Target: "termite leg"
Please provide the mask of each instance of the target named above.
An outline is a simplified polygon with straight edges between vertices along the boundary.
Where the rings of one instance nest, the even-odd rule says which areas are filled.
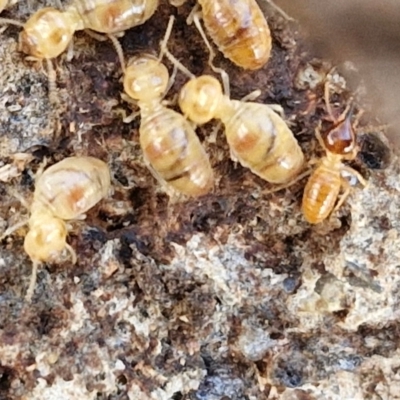
[[[213,63],[213,59],[215,58],[215,54],[211,46],[201,25],[200,20],[200,13],[193,13],[193,21],[195,25],[207,47],[209,51],[209,60],[208,62],[213,71],[220,74],[223,83],[224,93],[226,96],[230,97],[230,86],[229,77],[225,70],[221,68],[215,67]]]
[[[32,272],[28,289],[25,297],[25,301],[28,303],[30,303],[36,286],[37,276],[37,272],[39,264],[39,263],[35,261],[34,263],[33,261]]]

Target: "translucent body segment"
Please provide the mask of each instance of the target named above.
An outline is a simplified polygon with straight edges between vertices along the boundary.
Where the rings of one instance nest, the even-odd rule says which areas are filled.
[[[261,68],[268,61],[271,52],[272,42],[270,31],[264,15],[255,0],[198,0],[202,8],[202,14],[205,26],[209,34],[221,52],[228,58],[237,65],[243,68],[252,70]]]
[[[166,182],[181,193],[191,196],[199,196],[208,193],[213,185],[213,173],[206,153],[192,127],[179,113],[161,106],[150,109],[146,107],[141,107],[140,143],[146,160],[159,175]]]
[[[333,163],[329,162],[325,159],[323,163],[319,166],[316,169],[310,177],[305,187],[303,196],[302,211],[307,222],[314,224],[318,224],[327,218],[333,210],[341,188],[341,183],[340,168],[339,170],[333,161]]]
[[[272,183],[285,183],[293,179],[304,166],[304,155],[293,134],[285,122],[270,106],[263,104],[233,100],[222,94],[222,87],[215,78],[204,74],[187,82],[180,92],[179,103],[184,114],[194,122],[199,124],[208,122],[213,118],[220,119],[225,126],[225,133],[230,149],[232,158],[251,170],[255,174]]]
[[[107,164],[100,160],[92,157],[70,157],[46,169],[36,182],[36,188],[32,208],[32,214],[37,209],[45,207],[50,211],[53,216],[65,220],[74,219],[86,212],[107,195],[110,189],[110,173]]]
[[[146,161],[150,169],[157,178],[166,183],[181,193],[190,196],[200,196],[210,191],[213,185],[214,178],[209,159],[196,134],[191,126],[182,115],[162,105],[162,95],[168,86],[169,74],[165,66],[153,56],[146,54],[130,60],[124,76],[124,89],[128,96],[138,101],[141,115],[141,124],[139,130],[141,147]]]
[[[80,29],[90,29],[97,32],[110,33],[114,33],[121,32],[143,23],[149,19],[154,13],[158,5],[158,0],[76,0],[67,8],[67,12],[74,12],[79,15],[81,20]]]
[[[245,167],[249,168],[252,172],[271,183],[282,183],[292,180],[304,166],[304,157],[302,151],[292,133],[280,116],[278,115],[266,105],[255,103],[247,103],[231,100],[229,110],[226,106],[218,115],[225,126],[225,132],[230,149],[234,157]]]

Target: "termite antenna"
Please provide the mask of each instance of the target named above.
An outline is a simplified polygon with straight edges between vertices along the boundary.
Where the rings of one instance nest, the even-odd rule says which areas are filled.
[[[304,171],[299,175],[289,182],[287,183],[276,186],[271,189],[263,190],[262,193],[264,195],[274,193],[286,189],[300,181],[309,176],[313,172],[312,169],[308,169]]]
[[[347,105],[345,109],[340,115],[339,117],[335,117],[330,101],[330,82],[328,79],[324,84],[324,100],[327,112],[329,116],[329,119],[334,123],[336,123],[341,122],[350,117],[351,119],[354,109],[354,99],[353,97],[349,100]],[[333,68],[328,72],[327,77],[331,75],[335,68]]]
[[[222,81],[225,95],[230,96],[230,84],[229,77],[225,70],[221,68],[216,67],[213,63],[215,56],[214,50],[212,48],[200,23],[200,18],[201,12],[196,11],[191,13],[191,20],[188,16],[188,23],[192,23],[190,22],[193,21],[203,40],[209,52],[209,58],[208,63],[213,71],[221,76]]]
[[[39,264],[36,260],[34,263],[33,261],[32,272],[28,289],[25,297],[25,301],[28,303],[30,303],[33,296],[36,284],[37,278],[37,272]]]
[[[77,258],[75,250],[67,243],[66,242],[65,247],[70,254],[70,255],[72,259],[72,263],[75,264],[76,264],[77,260]]]
[[[48,75],[48,84],[49,98],[51,103],[53,104],[57,104],[58,102],[58,98],[56,92],[57,92],[56,81],[56,73],[53,65],[51,60],[47,58],[46,59],[46,63]]]
[[[240,101],[244,102],[253,101],[257,99],[261,94],[261,90],[259,89],[257,89],[249,93],[240,99]],[[269,106],[272,108],[272,105]]]
[[[24,26],[24,24],[18,21],[12,19],[4,18],[0,18],[0,25],[12,25],[17,26],[23,28]]]
[[[333,115],[333,111],[330,102],[330,83],[328,80],[324,85],[324,99],[327,112],[331,120],[334,121],[336,120],[335,116]]]
[[[170,38],[172,31],[175,19],[174,15],[170,15],[166,31],[162,40],[160,43],[160,51],[158,59],[161,63],[161,61],[163,57],[166,53],[169,53],[168,49],[167,44]]]
[[[173,85],[175,81],[178,70],[178,69],[177,65],[174,64],[172,73],[169,78],[168,84],[165,90],[163,98],[164,97],[165,97],[168,92],[169,94],[169,92]],[[175,104],[175,101],[173,101],[172,104]]]
[[[122,47],[116,36],[111,34],[107,34],[108,39],[109,38],[113,45],[117,53],[121,66],[122,72],[125,73],[126,65]]]
[[[160,53],[158,59],[161,63],[162,57],[166,56],[170,62],[174,64],[177,68],[191,79],[195,78],[195,75],[190,72],[183,64],[170,53],[168,49],[167,44],[171,35],[175,17],[172,14],[169,19],[168,25],[163,39],[160,43]]]
[[[284,18],[289,21],[295,21],[295,19],[290,16],[280,7],[273,1],[271,0],[264,0],[266,3]]]
[[[6,229],[2,235],[0,237],[0,241],[9,236],[13,233],[15,232],[22,227],[28,224],[29,220],[27,219],[24,220],[19,222]]]
[[[355,104],[353,100],[354,99],[350,99],[349,103],[346,108],[343,112],[339,117],[338,120],[340,121],[349,120],[349,122],[352,118],[354,113],[355,108]]]
[[[85,30],[86,34],[98,41],[102,42],[108,39],[111,41],[114,48],[116,52],[120,62],[122,71],[124,74],[126,66],[125,57],[124,58],[122,47],[115,34],[101,34],[90,29],[86,29],[88,30]]]

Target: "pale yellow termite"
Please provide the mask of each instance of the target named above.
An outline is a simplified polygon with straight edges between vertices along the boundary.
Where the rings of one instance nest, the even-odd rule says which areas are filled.
[[[53,58],[58,56],[66,50],[75,32],[79,30],[89,29],[99,33],[112,34],[119,33],[145,22],[152,16],[158,5],[158,0],[75,0],[63,11],[48,7],[39,10],[31,16],[23,26],[23,30],[20,34],[20,49],[27,54],[39,58]]]
[[[110,172],[107,164],[100,160],[92,157],[69,157],[53,165],[44,171],[36,180],[33,200],[30,206],[30,216],[28,221],[29,229],[24,242],[24,248],[33,263],[33,269],[31,281],[25,298],[30,301],[35,287],[37,268],[40,263],[55,260],[65,248],[72,256],[73,263],[77,262],[75,252],[67,242],[68,228],[67,221],[82,218],[86,212],[107,195],[110,190]],[[16,228],[12,228],[5,234],[9,234]]]
[[[214,118],[220,119],[225,127],[225,132],[231,153],[231,158],[265,180],[272,183],[285,183],[290,181],[299,174],[304,165],[304,155],[293,134],[283,119],[269,105],[236,100],[232,100],[227,96],[223,94],[221,86],[217,79],[207,74],[188,81],[181,90],[179,98],[179,103],[184,115],[197,124],[204,124]]]
[[[72,40],[74,33],[80,30],[89,30],[106,34],[112,40],[117,51],[123,69],[125,64],[119,42],[114,35],[141,24],[148,20],[154,13],[158,5],[158,0],[75,0],[63,11],[50,7],[43,8],[34,13],[24,24],[12,20],[1,18],[0,23],[10,23],[23,27],[19,37],[19,50],[36,59],[46,60],[49,70],[49,82],[51,91],[53,91],[55,78],[53,69],[49,60],[58,56],[66,50]]]
[[[131,98],[138,101],[141,117],[141,123],[139,131],[140,137],[140,144],[143,152],[144,158],[150,169],[160,180],[167,183],[178,192],[190,196],[199,196],[208,193],[213,185],[213,172],[207,155],[192,127],[181,114],[166,107],[162,104],[162,96],[168,87],[169,76],[167,68],[158,60],[150,55],[141,55],[130,60],[124,74],[124,91]]]

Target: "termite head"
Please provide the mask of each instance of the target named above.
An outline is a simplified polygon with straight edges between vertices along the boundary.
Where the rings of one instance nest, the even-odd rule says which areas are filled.
[[[179,104],[181,109],[185,116],[197,124],[203,124],[208,122],[215,117],[215,112],[220,105],[223,97],[222,87],[217,79],[208,75],[203,75],[187,82],[181,90],[179,98]]]
[[[41,59],[45,58],[50,59],[58,56],[65,51],[72,39],[75,29],[75,25],[69,14],[49,7],[41,9],[31,16],[25,24],[23,29],[19,37],[19,50],[33,57]]]
[[[133,99],[137,100],[146,101],[162,97],[163,94],[166,90],[169,80],[169,74],[167,68],[156,58],[151,55],[140,55],[129,60],[124,76],[123,83],[125,92]]]
[[[351,120],[353,112],[353,106],[344,118],[340,120],[331,127],[324,136],[323,141],[324,146],[327,151],[333,154],[342,156],[346,158],[354,158],[356,150],[356,141],[355,132]]]
[[[33,262],[44,262],[52,259],[64,250],[68,246],[66,242],[67,234],[67,228],[65,222],[58,218],[48,216],[35,220],[33,224],[30,224],[30,229],[25,237],[24,246],[25,250]]]

